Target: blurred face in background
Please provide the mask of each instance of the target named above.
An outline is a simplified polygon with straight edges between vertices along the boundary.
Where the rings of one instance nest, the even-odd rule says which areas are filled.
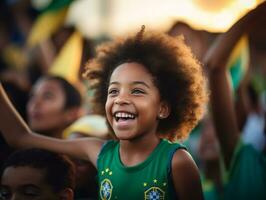
[[[59,199],[58,194],[54,193],[51,186],[45,181],[45,176],[46,172],[42,169],[38,169],[26,166],[19,167],[7,167],[4,171],[1,180],[0,194],[3,199],[10,200],[16,199],[19,200],[54,200]]]
[[[54,131],[66,128],[68,124],[68,111],[64,108],[65,104],[66,98],[64,91],[58,80],[40,79],[34,86],[31,93],[27,107],[27,113],[28,121],[29,125],[33,131],[35,131],[49,135],[49,133]]]
[[[215,161],[219,160],[219,144],[215,134],[215,131],[213,123],[210,118],[209,119],[208,117],[203,120],[203,125],[200,139],[199,146],[199,153],[200,159],[201,159],[206,162],[211,161]]]

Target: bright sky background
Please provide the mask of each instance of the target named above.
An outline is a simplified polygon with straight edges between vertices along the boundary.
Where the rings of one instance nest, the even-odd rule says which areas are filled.
[[[72,11],[72,18],[76,16],[77,26],[85,32],[89,32],[92,37],[103,33],[104,32],[112,36],[120,35],[127,32],[140,29],[141,25],[146,25],[148,29],[158,29],[167,30],[175,20],[182,20],[187,22],[194,27],[200,29],[204,29],[210,31],[226,31],[232,24],[249,10],[264,0],[80,0],[72,7],[79,7],[78,11]],[[85,20],[81,20],[83,14]],[[83,8],[84,11],[80,10]]]

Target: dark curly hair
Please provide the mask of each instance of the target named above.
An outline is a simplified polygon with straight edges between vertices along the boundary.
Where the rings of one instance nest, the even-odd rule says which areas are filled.
[[[2,177],[4,170],[9,167],[26,167],[24,166],[31,167],[37,169],[44,170],[44,179],[48,185],[52,188],[55,193],[58,193],[66,188],[70,188],[74,190],[75,186],[75,168],[73,162],[67,157],[56,153],[41,149],[33,148],[31,149],[27,149],[19,150],[10,155],[5,162],[1,168],[0,177]]]
[[[144,32],[144,27],[135,35],[117,39],[111,42],[104,43],[97,48],[96,57],[87,63],[84,75],[92,83],[91,87],[96,90],[94,99],[95,107],[95,112],[101,114],[105,114],[105,103],[107,99],[107,93],[110,76],[116,67],[125,62],[136,62],[144,65],[154,78],[154,83],[158,88],[162,99],[169,103],[171,111],[169,116],[165,119],[160,120],[158,127],[158,132],[162,138],[166,138],[172,141],[186,138],[202,116],[207,98],[206,85],[201,65],[193,56],[190,49],[185,44],[182,37],[174,38],[162,33],[150,32]]]

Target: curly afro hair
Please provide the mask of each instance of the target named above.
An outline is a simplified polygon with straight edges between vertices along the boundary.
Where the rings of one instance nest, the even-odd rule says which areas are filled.
[[[165,119],[160,119],[158,127],[158,133],[160,137],[173,141],[177,139],[185,139],[201,118],[204,112],[205,104],[207,100],[206,80],[203,74],[202,67],[192,54],[190,48],[187,47],[181,37],[174,38],[162,33],[150,32],[145,32],[143,27],[137,34],[128,36],[124,38],[119,38],[111,42],[104,43],[97,48],[96,53],[96,57],[87,63],[84,75],[92,83],[91,87],[95,89],[94,104],[95,112],[101,114],[105,114],[105,104],[107,97],[108,86],[110,77],[115,68],[121,64],[127,62],[136,62],[144,65],[154,78],[154,84],[158,87],[162,100],[166,101],[170,106],[171,111],[169,116]]]

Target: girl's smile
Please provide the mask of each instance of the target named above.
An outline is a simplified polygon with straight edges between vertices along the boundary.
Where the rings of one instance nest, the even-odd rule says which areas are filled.
[[[117,111],[114,115],[115,120],[117,128],[122,129],[129,127],[130,127],[130,126],[134,121],[136,119],[136,115],[134,114],[123,111]]]

